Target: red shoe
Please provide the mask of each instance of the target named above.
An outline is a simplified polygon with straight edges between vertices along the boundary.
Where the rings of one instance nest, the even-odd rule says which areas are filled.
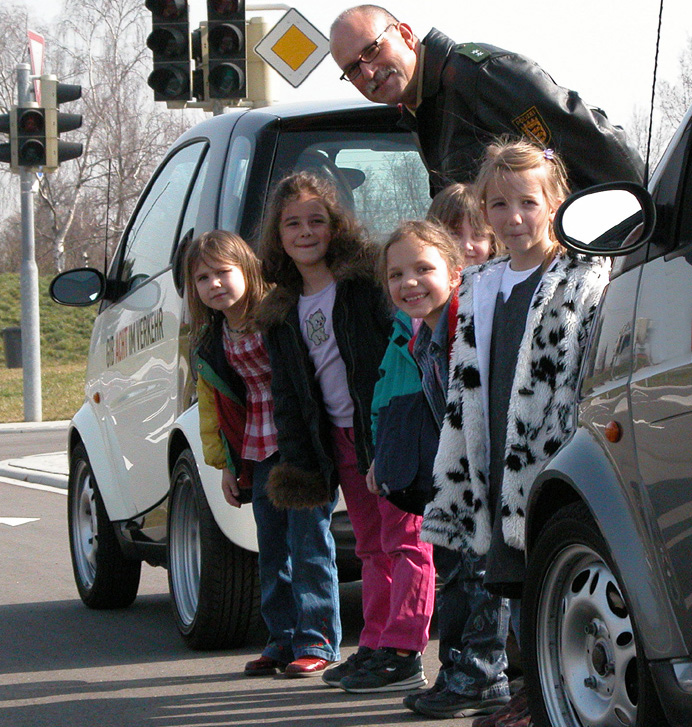
[[[287,665],[284,673],[286,677],[307,677],[319,674],[334,663],[334,662],[321,658],[313,656],[306,656],[297,659]]]
[[[472,722],[472,727],[509,727],[512,723],[507,720],[517,719],[519,716],[523,717],[527,713],[527,702],[525,690],[522,688],[513,695],[508,703],[491,715],[477,718]],[[516,727],[524,727],[517,724]]]
[[[263,676],[276,674],[277,669],[283,672],[287,666],[285,662],[281,662],[268,656],[263,655],[256,659],[248,662],[247,662],[244,669],[244,674],[247,676]]]
[[[511,715],[505,719],[497,722],[495,727],[534,727],[529,710],[524,710],[523,712]]]

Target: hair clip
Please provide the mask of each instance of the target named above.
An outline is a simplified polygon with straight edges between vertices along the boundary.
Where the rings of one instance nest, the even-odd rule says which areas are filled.
[[[555,154],[554,150],[550,148],[546,148],[543,152],[543,155],[545,159],[550,161],[554,160],[554,156]]]

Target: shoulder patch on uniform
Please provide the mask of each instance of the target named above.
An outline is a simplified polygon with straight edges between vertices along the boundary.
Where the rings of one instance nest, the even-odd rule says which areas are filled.
[[[532,106],[517,117],[513,119],[513,122],[520,132],[530,140],[543,146],[547,146],[551,139],[551,133],[549,128],[541,116],[536,106]]]
[[[464,43],[462,44],[457,44],[454,49],[456,53],[466,56],[476,62],[480,62],[491,56],[491,52],[474,43]]]

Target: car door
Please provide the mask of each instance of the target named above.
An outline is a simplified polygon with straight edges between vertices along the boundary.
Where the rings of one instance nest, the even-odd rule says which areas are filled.
[[[665,239],[653,239],[650,257],[643,268],[633,329],[633,370],[631,384],[631,404],[640,480],[643,486],[641,506],[653,513],[654,532],[650,534],[658,545],[664,572],[668,574],[668,586],[688,643],[692,644],[692,547],[692,198],[691,122],[678,145],[679,151],[669,164],[668,179],[663,178],[659,186],[663,194],[668,187],[676,192],[666,200],[656,200],[664,216]]]
[[[166,496],[169,486],[167,466],[167,433],[181,410],[179,371],[179,343],[183,312],[183,299],[176,288],[171,261],[174,250],[184,236],[193,234],[195,215],[206,170],[206,142],[198,141],[180,148],[164,162],[141,199],[120,244],[109,273],[109,289],[120,291],[117,299],[109,302],[98,316],[92,341],[86,393],[94,402],[116,479],[128,511],[124,513],[109,513],[113,519],[125,519],[150,509]]]

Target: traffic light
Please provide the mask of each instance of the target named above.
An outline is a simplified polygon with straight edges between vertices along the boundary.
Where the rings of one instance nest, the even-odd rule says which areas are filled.
[[[59,112],[59,104],[81,99],[82,87],[78,85],[59,83],[56,77],[51,75],[41,76],[41,98],[44,108],[46,135],[46,148],[45,171],[54,171],[62,162],[82,156],[83,148],[82,143],[63,141],[59,139],[59,134],[80,128],[82,124],[82,114]]]
[[[146,8],[152,12],[152,31],[147,39],[147,46],[152,50],[154,69],[148,79],[148,85],[155,91],[155,101],[185,101],[191,99],[191,69],[189,15],[187,0],[146,0]]]
[[[0,143],[0,162],[9,163],[11,166],[11,171],[17,171],[13,164],[12,155],[13,138],[11,134],[12,122],[12,118],[14,114],[14,109],[8,113],[0,114],[0,133],[5,134],[9,137],[9,141],[4,143]]]
[[[198,101],[203,102],[209,98],[209,85],[208,76],[209,68],[208,59],[209,55],[208,46],[208,34],[207,23],[203,21],[198,29],[193,30],[191,36],[191,55],[195,62],[195,68],[192,75],[192,96]]]
[[[209,67],[208,73],[209,99],[239,99],[247,96],[246,73],[246,33],[244,0],[207,0]]]
[[[13,147],[13,152],[16,145],[16,166],[30,168],[42,167],[46,165],[46,108],[39,107],[33,102],[29,102],[27,106],[21,106],[14,109],[16,136],[17,143]]]

